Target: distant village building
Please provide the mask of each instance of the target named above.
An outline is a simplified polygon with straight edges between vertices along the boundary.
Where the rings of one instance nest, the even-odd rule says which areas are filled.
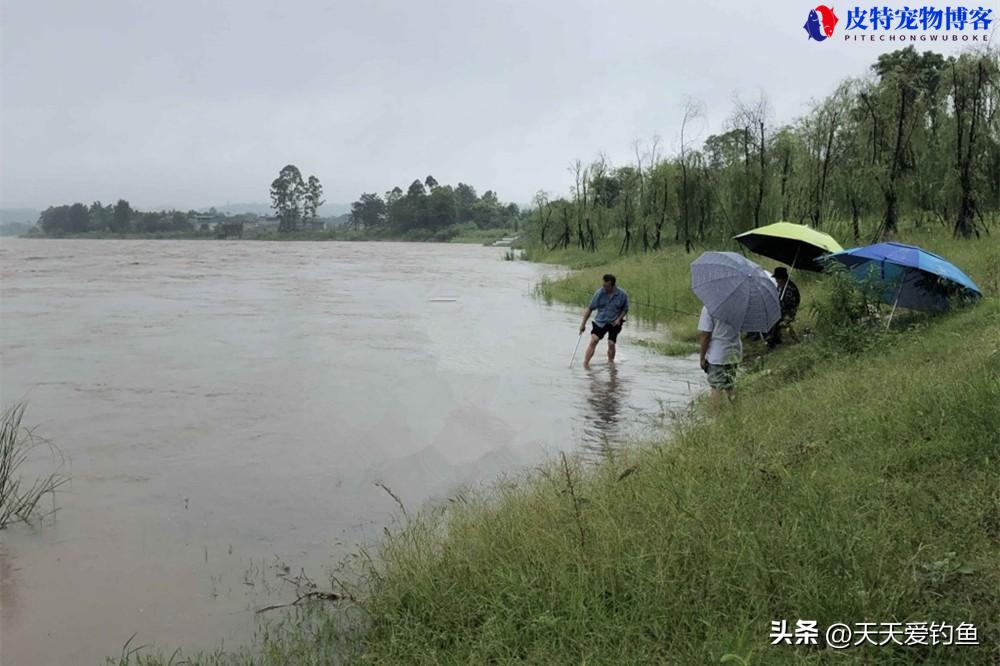
[[[196,228],[201,231],[215,231],[220,223],[222,222],[218,215],[208,214],[197,214],[193,216],[193,221]]]

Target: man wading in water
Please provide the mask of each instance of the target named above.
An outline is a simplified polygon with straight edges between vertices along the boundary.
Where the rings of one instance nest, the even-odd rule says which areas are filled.
[[[607,334],[608,338],[608,361],[613,364],[616,351],[616,341],[629,307],[628,295],[624,290],[616,287],[616,279],[614,275],[606,273],[603,277],[603,287],[598,289],[594,294],[584,314],[580,329],[581,334],[585,331],[587,322],[592,312],[597,311],[597,315],[592,323],[591,340],[584,357],[583,365],[586,370],[596,350],[598,342]]]

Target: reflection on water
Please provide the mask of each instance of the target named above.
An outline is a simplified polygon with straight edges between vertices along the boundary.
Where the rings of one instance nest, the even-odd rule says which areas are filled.
[[[660,403],[683,405],[704,381],[693,360],[661,358],[629,342],[629,336],[651,334],[636,323],[620,339],[617,363],[565,368],[577,338],[579,309],[545,305],[530,294],[549,267],[501,260],[503,249],[460,245],[146,241],[42,241],[4,239],[0,244],[0,392],[5,403],[27,395],[26,421],[59,446],[68,461],[71,481],[58,496],[59,517],[39,530],[20,527],[5,530],[0,551],[0,635],[4,664],[101,663],[135,633],[134,642],[204,649],[246,641],[255,631],[253,607],[291,600],[282,565],[322,582],[324,569],[360,542],[373,542],[399,509],[378,483],[389,487],[409,509],[446,497],[462,485],[485,482],[564,450],[597,450],[650,434],[650,415],[660,413]]]
[[[623,417],[622,413],[621,396],[628,391],[627,379],[621,379],[617,363],[610,363],[604,366],[593,366],[587,371],[589,389],[587,400],[589,407],[585,416],[584,439],[586,449],[598,452],[607,453],[611,451],[611,442],[620,431],[619,422]]]

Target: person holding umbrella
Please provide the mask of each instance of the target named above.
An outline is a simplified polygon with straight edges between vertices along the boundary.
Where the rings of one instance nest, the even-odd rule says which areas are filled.
[[[721,408],[723,392],[731,400],[733,396],[735,378],[739,363],[742,359],[742,345],[738,328],[712,317],[707,307],[703,305],[698,322],[699,340],[699,362],[702,369],[707,375],[711,391],[710,398],[713,410],[717,411]]]
[[[822,272],[823,268],[822,258],[826,255],[844,250],[839,243],[829,235],[806,226],[787,222],[779,222],[754,229],[732,237],[753,252],[789,265],[793,271],[797,269],[818,272]]]
[[[712,407],[716,410],[720,409],[723,392],[732,400],[736,370],[742,358],[740,331],[768,331],[780,320],[780,307],[777,287],[770,274],[755,263],[733,252],[706,252],[691,264],[692,288],[703,304],[699,320],[700,346],[699,361],[702,368],[708,375]]]
[[[780,266],[774,269],[772,276],[775,280],[779,294],[781,313],[781,318],[769,332],[766,337],[768,347],[772,349],[781,343],[781,329],[786,327],[793,340],[799,340],[792,325],[795,319],[800,302],[800,293],[796,284],[789,277],[786,267]]]
[[[797,269],[821,273],[824,267],[823,258],[828,255],[843,250],[839,243],[829,235],[806,226],[787,222],[778,222],[737,234],[734,239],[753,252],[790,265],[792,271]],[[798,306],[797,288],[788,278],[788,269],[780,267],[773,276],[779,284],[779,295],[782,311],[782,322],[776,327],[767,329],[764,335],[770,349],[780,343],[780,328],[793,320]],[[793,338],[798,339],[789,324],[789,331]],[[751,333],[751,339],[760,339],[760,335]],[[792,294],[785,293],[792,290]]]

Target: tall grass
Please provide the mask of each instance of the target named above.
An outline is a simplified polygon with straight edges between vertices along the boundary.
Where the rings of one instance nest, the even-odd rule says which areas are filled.
[[[35,479],[30,485],[26,485],[22,477],[21,470],[32,451],[43,445],[47,445],[53,450],[52,445],[37,437],[33,432],[21,425],[26,405],[22,402],[18,402],[5,410],[0,418],[0,530],[16,520],[31,523],[34,518],[41,515],[39,504],[44,496],[54,493],[56,489],[68,480],[59,474],[51,474]]]
[[[717,663],[728,653],[756,663],[825,663],[837,656],[824,649],[768,645],[770,620],[814,619],[824,626],[834,623],[907,621],[974,622],[980,629],[982,646],[958,648],[856,648],[842,657],[845,661],[987,663],[997,658],[1000,576],[997,435],[1000,430],[1000,307],[993,301],[886,338],[880,346],[860,354],[810,360],[809,344],[770,357],[748,383],[738,403],[713,422],[691,419],[671,442],[630,451],[595,468],[571,467],[572,484],[556,460],[528,482],[452,505],[446,513],[432,513],[382,543],[373,593],[366,607],[371,624],[365,642],[372,663]]]

